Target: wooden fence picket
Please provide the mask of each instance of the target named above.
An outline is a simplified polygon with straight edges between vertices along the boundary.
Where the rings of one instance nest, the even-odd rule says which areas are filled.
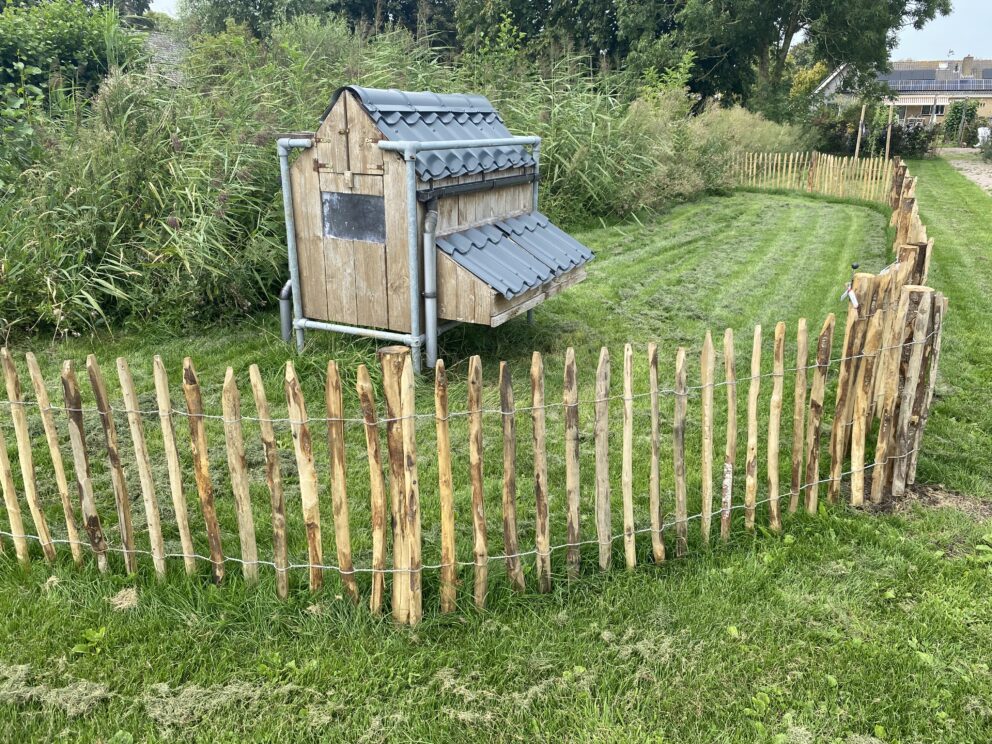
[[[805,503],[808,514],[816,514],[818,507],[818,496],[819,474],[821,427],[826,380],[829,364],[835,320],[835,315],[830,313],[822,326],[817,345],[816,365],[810,391],[807,436],[805,489],[806,493]]]
[[[404,479],[404,514],[406,521],[407,552],[409,569],[408,586],[408,621],[410,625],[417,625],[422,619],[422,542],[418,470],[417,465],[415,380],[411,355],[407,354],[404,360],[401,379],[401,400]],[[345,586],[358,600],[351,567],[350,540],[348,536],[348,515],[343,486],[340,495],[343,502],[341,525],[342,541],[339,545],[339,560],[346,559],[352,584]],[[343,430],[341,454],[343,465]],[[336,363],[333,369],[336,377]],[[344,476],[342,467],[342,482]]]
[[[864,503],[865,483],[865,449],[867,433],[872,421],[871,406],[876,385],[876,377],[879,365],[879,349],[888,312],[883,308],[888,300],[888,286],[892,278],[892,273],[874,277],[865,338],[862,349],[862,358],[853,385],[854,402],[852,416],[851,453],[851,506],[861,507]]]
[[[516,513],[517,490],[516,477],[516,440],[515,409],[511,375],[507,363],[501,360],[499,367],[499,385],[503,442],[503,465],[502,502],[504,549],[507,573],[512,587],[519,592],[525,591],[524,576],[520,557]]]
[[[222,408],[226,450],[230,482],[235,508],[241,549],[242,571],[245,580],[250,583],[258,582],[258,556],[254,522],[252,510],[242,427],[240,394],[237,387],[232,367],[227,367],[222,390]]]
[[[828,500],[832,503],[836,502],[840,492],[841,474],[853,424],[853,386],[861,360],[860,355],[863,348],[867,324],[864,319],[871,305],[869,294],[872,281],[871,275],[860,273],[855,275],[853,283],[854,294],[859,300],[859,306],[855,307],[853,303],[849,303],[837,380],[835,409],[829,446],[830,464],[830,481],[828,487]]]
[[[660,485],[660,410],[658,368],[658,354],[657,343],[648,343],[648,359],[650,398],[650,438],[651,444],[649,490],[649,502],[653,559],[657,564],[665,560],[665,546],[663,532],[664,516],[661,504]]]
[[[687,522],[687,492],[685,458],[685,429],[687,409],[686,353],[685,347],[679,347],[676,354],[675,377],[675,396],[673,426],[673,458],[675,485],[675,506],[676,552],[677,557],[684,557],[687,552],[688,527]]]
[[[636,565],[636,552],[633,495],[633,351],[629,343],[624,346],[623,380],[623,418],[622,441],[622,468],[621,479],[625,567],[632,570]]]
[[[775,328],[773,354],[773,388],[770,403],[767,448],[767,470],[770,530],[777,532],[781,530],[779,495],[779,446],[784,380],[784,350],[786,326],[784,322],[778,322]]]
[[[707,330],[700,359],[701,373],[701,434],[702,438],[701,467],[701,533],[704,546],[710,543],[713,499],[713,425],[715,355],[711,332]]]
[[[485,608],[488,588],[488,545],[484,496],[485,490],[483,468],[483,419],[482,368],[481,359],[477,354],[469,359],[468,390],[469,438],[470,454],[470,471],[474,540],[474,597],[476,605],[480,608]]]
[[[187,356],[183,362],[183,390],[186,401],[195,479],[207,536],[210,555],[213,581],[218,584],[222,582],[225,574],[224,558],[214,496],[213,486],[209,471],[209,459],[202,395],[197,375],[191,359]]]
[[[29,351],[26,355],[27,365],[47,442],[53,470],[66,524],[67,537],[74,563],[78,566],[83,562],[82,544],[69,491],[56,425],[46,386],[35,355]]]
[[[435,413],[436,447],[438,463],[441,545],[441,575],[440,604],[441,612],[446,613],[456,610],[457,578],[454,499],[452,474],[447,375],[443,360],[438,359],[435,369]],[[361,379],[363,406],[366,410],[366,422],[370,421],[370,413],[374,417],[374,405],[371,401],[372,390],[367,371]],[[370,468],[377,468],[381,474],[381,464],[373,466],[372,442],[369,438]],[[382,508],[384,512],[385,502],[383,496]],[[377,451],[378,434],[375,438]]]
[[[327,435],[331,464],[331,497],[337,559],[345,594],[356,604],[360,600],[353,566],[351,547],[349,507],[347,497],[347,476],[345,456],[345,436],[343,396],[341,382],[336,362],[330,360],[327,365],[325,384],[325,401],[327,421]],[[419,581],[419,570],[416,574],[416,580]]]
[[[808,357],[808,331],[806,318],[800,318],[798,322],[797,335],[796,370],[793,407],[790,497],[789,512],[793,513],[797,510],[802,487],[803,466],[804,424],[805,419]]]
[[[102,573],[108,570],[107,551],[108,547],[96,505],[90,474],[81,396],[73,362],[67,359],[63,365],[61,372],[64,406],[67,418],[74,471],[79,494],[84,528],[97,561],[98,568]]]
[[[566,489],[567,515],[567,575],[570,580],[578,577],[580,562],[579,542],[580,538],[580,487],[579,418],[577,375],[574,348],[568,347],[565,354],[564,369],[563,398],[565,418],[565,429],[564,433],[565,445]]]
[[[594,425],[595,445],[595,519],[599,551],[599,565],[602,571],[609,570],[611,563],[612,539],[611,501],[611,484],[609,472],[609,406],[611,369],[609,350],[604,346],[600,352],[596,378],[594,409],[595,419]]]
[[[167,373],[160,356],[155,355],[153,359],[153,376],[156,392],[156,399],[163,441],[163,448],[167,467],[173,511],[180,539],[186,575],[192,575],[196,569],[195,549],[189,524],[187,504],[184,492],[180,462],[173,421],[172,406]]]
[[[934,296],[932,303],[932,317],[931,324],[928,330],[928,342],[931,346],[929,356],[924,369],[926,380],[924,388],[922,406],[915,425],[915,435],[909,460],[907,483],[911,485],[915,483],[916,473],[923,433],[927,424],[935,390],[942,346],[941,340],[942,336],[943,320],[948,308],[948,300],[943,294],[938,292]]]
[[[905,379],[900,392],[899,410],[894,429],[895,457],[892,473],[891,498],[903,498],[907,482],[910,452],[914,443],[913,419],[917,396],[922,396],[923,364],[928,353],[927,344],[927,333],[931,320],[932,291],[927,288],[920,287],[912,290],[918,297],[915,316],[910,326],[909,342],[910,346],[905,364],[900,367]],[[915,418],[919,418],[918,411]]]
[[[288,557],[286,530],[285,497],[279,461],[279,452],[265,388],[259,368],[255,363],[249,366],[249,373],[258,419],[266,466],[266,481],[270,496],[271,520],[273,536],[273,561],[275,565],[275,573],[277,596],[281,599],[287,599],[289,590]],[[377,554],[373,550],[373,565]]]
[[[395,623],[406,624],[409,619],[409,585],[408,574],[409,562],[405,507],[405,476],[403,462],[403,447],[401,390],[403,365],[410,353],[408,348],[400,346],[391,346],[379,350],[378,354],[382,371],[382,384],[386,415],[386,436],[389,467],[389,483],[393,557],[392,568],[394,572],[392,587],[392,616]]]
[[[95,355],[87,356],[86,366],[105,439],[108,462],[124,553],[125,567],[128,573],[136,573],[137,566],[130,499],[126,482],[113,413],[102,372]]]
[[[724,336],[724,361],[727,398],[727,411],[726,442],[721,495],[721,539],[726,542],[730,535],[734,469],[736,462],[737,436],[737,390],[735,362],[734,337],[732,329],[726,328]]]
[[[756,325],[754,331],[751,360],[747,416],[747,445],[745,469],[745,528],[752,530],[755,524],[755,508],[757,497],[758,473],[758,406],[760,391],[762,330],[760,325]]]
[[[2,364],[10,413],[13,422],[19,462],[25,496],[45,558],[49,563],[56,559],[56,550],[50,534],[48,524],[38,496],[36,478],[31,445],[31,439],[17,372],[8,349],[5,347],[0,350],[0,364]]]
[[[544,373],[543,358],[540,352],[535,351],[532,355],[530,374],[532,395],[531,399],[534,464],[535,528],[536,569],[539,592],[544,593],[551,591],[551,553],[548,490],[548,475],[546,445],[546,426],[544,388]]]
[[[116,364],[132,442],[142,495],[154,569],[158,580],[164,580],[166,575],[165,550],[158,505],[150,458],[145,438],[142,414],[128,363],[125,358],[118,358]]]
[[[7,446],[2,427],[0,427],[0,485],[2,491],[8,519],[8,523],[18,562],[23,566],[27,566],[30,561],[30,555],[25,535],[26,535],[17,496],[12,470],[7,451]]]

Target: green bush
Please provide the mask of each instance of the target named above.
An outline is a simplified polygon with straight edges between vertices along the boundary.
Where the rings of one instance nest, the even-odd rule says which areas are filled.
[[[40,327],[69,334],[95,325],[153,316],[181,322],[254,308],[270,301],[285,276],[285,237],[274,142],[279,132],[312,130],[334,88],[346,83],[444,92],[474,90],[489,96],[515,132],[542,135],[542,209],[563,222],[622,216],[638,210],[661,208],[704,191],[728,186],[728,165],[737,150],[797,149],[808,145],[795,129],[775,125],[739,109],[712,108],[691,116],[698,103],[684,92],[681,68],[634,91],[622,87],[620,77],[589,77],[586,59],[566,56],[547,66],[530,61],[510,29],[503,29],[491,44],[454,64],[438,58],[440,53],[401,30],[372,36],[350,29],[343,20],[303,17],[275,27],[268,42],[259,41],[245,26],[230,26],[221,34],[194,39],[179,88],[158,76],[131,71],[111,74],[90,102],[75,96],[73,114],[47,120],[43,156],[19,176],[16,196],[0,197],[0,334]]]
[[[76,0],[51,0],[40,4],[6,5],[0,11],[0,134],[0,194],[8,189],[18,172],[38,158],[46,139],[47,106],[64,100],[64,90],[87,96],[95,91],[100,81],[111,69],[137,57],[141,46],[139,39],[122,30],[117,13],[113,8],[91,8]],[[55,102],[46,100],[48,92],[54,92]]]
[[[977,139],[979,100],[973,100],[963,101],[959,100],[951,103],[947,109],[943,122],[944,142],[957,145],[960,133],[961,142],[965,146],[975,143]],[[962,128],[962,115],[964,115],[964,124]]]
[[[20,61],[33,69],[25,81],[43,88],[67,85],[92,91],[113,66],[118,66],[134,56],[140,48],[140,41],[121,29],[117,12],[112,8],[91,8],[78,0],[48,0],[37,4],[5,5],[0,13],[0,85],[21,83],[24,78],[23,71],[14,68],[14,63]]]

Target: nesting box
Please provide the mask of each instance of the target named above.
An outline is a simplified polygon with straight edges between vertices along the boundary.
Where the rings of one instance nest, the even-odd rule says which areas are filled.
[[[512,138],[498,113],[484,96],[446,95],[347,86],[335,92],[309,147],[291,165],[292,203],[303,315],[305,319],[410,333],[412,312],[420,312],[411,301],[409,172],[403,153],[380,149],[380,141],[428,143],[478,141],[480,145],[406,153],[407,161],[415,158],[416,219],[418,287],[424,287],[423,234],[427,210],[436,210],[436,313],[439,319],[497,326],[583,279],[592,253],[536,210],[537,162],[531,149],[519,144],[487,146],[482,143]]]

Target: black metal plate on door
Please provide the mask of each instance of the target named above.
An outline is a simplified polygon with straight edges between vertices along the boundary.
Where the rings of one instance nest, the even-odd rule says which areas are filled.
[[[384,198],[380,196],[335,192],[322,192],[323,236],[329,237],[378,243],[385,243],[385,219]]]

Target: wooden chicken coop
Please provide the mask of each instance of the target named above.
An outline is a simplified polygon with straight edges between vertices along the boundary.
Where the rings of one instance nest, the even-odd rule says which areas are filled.
[[[299,345],[307,329],[352,333],[410,345],[419,367],[419,348],[425,345],[429,365],[437,359],[437,335],[456,323],[467,322],[496,327],[585,278],[585,264],[593,254],[537,211],[540,138],[512,136],[488,99],[477,95],[418,93],[347,86],[336,91],[315,132],[279,138],[291,281],[281,296],[287,306],[292,292],[292,320],[284,322],[284,331],[295,329]],[[288,156],[294,148],[302,151],[291,164]]]

